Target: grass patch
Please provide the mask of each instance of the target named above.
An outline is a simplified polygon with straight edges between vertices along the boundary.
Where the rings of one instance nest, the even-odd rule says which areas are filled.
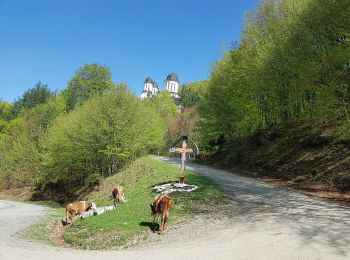
[[[22,238],[29,240],[43,242],[52,245],[60,245],[57,241],[52,238],[53,232],[57,223],[62,217],[65,213],[64,208],[60,207],[58,203],[47,201],[27,201],[27,203],[46,206],[50,208],[46,216],[41,219],[38,223],[32,225],[21,234]]]
[[[111,191],[118,184],[124,185],[127,203],[121,205],[115,210],[107,212],[103,214],[82,220],[78,220],[68,227],[64,235],[64,240],[69,243],[81,248],[88,249],[107,249],[124,247],[132,244],[141,239],[145,238],[150,231],[150,227],[152,220],[150,213],[150,203],[153,201],[155,194],[151,188],[155,185],[178,180],[178,167],[167,163],[156,160],[150,156],[139,159],[126,169],[111,177],[106,179],[96,192],[90,193],[89,200],[95,201],[98,206],[111,205],[112,201]],[[180,221],[184,221],[194,214],[207,213],[219,204],[228,202],[228,197],[219,186],[191,171],[186,171],[186,183],[198,185],[199,189],[191,193],[176,193],[170,195],[174,200],[174,207],[170,216],[170,225]]]

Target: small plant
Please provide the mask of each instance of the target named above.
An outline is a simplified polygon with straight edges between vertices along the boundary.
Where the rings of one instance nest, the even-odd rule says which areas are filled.
[[[350,139],[350,124],[348,122],[344,123],[341,127],[340,125],[339,131],[339,134],[337,138],[338,141],[349,141]]]
[[[335,186],[339,189],[343,191],[349,191],[350,189],[350,174],[348,173],[340,172],[342,173],[338,173],[338,175],[334,178],[333,182]]]
[[[305,182],[305,176],[297,176],[296,179],[295,177],[293,181],[296,183],[300,183]]]
[[[36,189],[32,191],[31,198],[32,201],[36,201],[41,200],[43,199],[43,195],[44,195],[42,190],[38,190]]]

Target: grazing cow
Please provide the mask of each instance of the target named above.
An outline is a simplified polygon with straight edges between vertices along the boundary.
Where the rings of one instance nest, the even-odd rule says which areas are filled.
[[[161,219],[160,232],[163,232],[165,228],[165,223],[168,221],[170,210],[173,206],[173,201],[169,196],[165,195],[157,195],[154,200],[153,204],[150,204],[152,214],[154,218],[153,219],[153,223],[157,223],[158,221],[159,216],[161,215]]]
[[[116,208],[121,202],[124,203],[126,202],[125,198],[124,191],[123,187],[121,185],[117,185],[117,187],[113,189],[112,194],[112,195],[114,199],[114,207]]]
[[[81,214],[81,213],[89,210],[90,209],[96,209],[96,207],[95,203],[93,203],[85,201],[77,201],[79,202],[74,202],[67,205],[66,206],[66,224],[68,224],[72,222],[74,216]]]

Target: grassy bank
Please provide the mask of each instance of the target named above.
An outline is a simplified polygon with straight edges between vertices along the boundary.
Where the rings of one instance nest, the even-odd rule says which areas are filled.
[[[311,124],[303,123],[286,127],[275,126],[260,132],[256,135],[233,144],[227,144],[219,148],[217,152],[209,158],[208,162],[225,169],[235,169],[246,170],[247,173],[259,177],[268,177],[288,182],[293,187],[316,193],[322,197],[337,198],[350,198],[350,151],[349,140],[346,136],[338,120],[329,120],[331,121]]]
[[[125,187],[127,203],[121,205],[115,210],[107,212],[103,214],[82,220],[78,220],[68,227],[65,231],[64,238],[65,242],[80,248],[89,249],[99,249],[116,248],[131,245],[146,237],[149,232],[152,219],[150,213],[150,203],[154,200],[155,194],[151,188],[155,185],[178,180],[178,167],[156,160],[151,157],[144,157],[136,161],[130,166],[117,174],[106,179],[100,186],[98,190],[90,194],[88,199],[96,202],[98,206],[112,205],[111,191],[118,183]],[[171,213],[170,220],[170,224],[191,220],[191,216],[210,212],[219,204],[227,202],[228,197],[219,186],[212,183],[208,180],[199,176],[195,172],[188,171],[186,174],[186,183],[198,185],[199,189],[191,193],[178,193],[170,195],[174,200],[174,207]]]

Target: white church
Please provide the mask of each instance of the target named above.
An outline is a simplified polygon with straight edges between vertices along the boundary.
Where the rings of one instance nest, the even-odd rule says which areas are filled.
[[[179,100],[181,99],[178,93],[179,87],[179,81],[177,75],[174,73],[170,73],[166,78],[164,82],[166,90],[169,91],[174,100],[174,101]],[[144,87],[141,95],[141,99],[148,98],[152,98],[156,96],[158,94],[159,90],[158,84],[150,77],[147,77],[144,82]]]

